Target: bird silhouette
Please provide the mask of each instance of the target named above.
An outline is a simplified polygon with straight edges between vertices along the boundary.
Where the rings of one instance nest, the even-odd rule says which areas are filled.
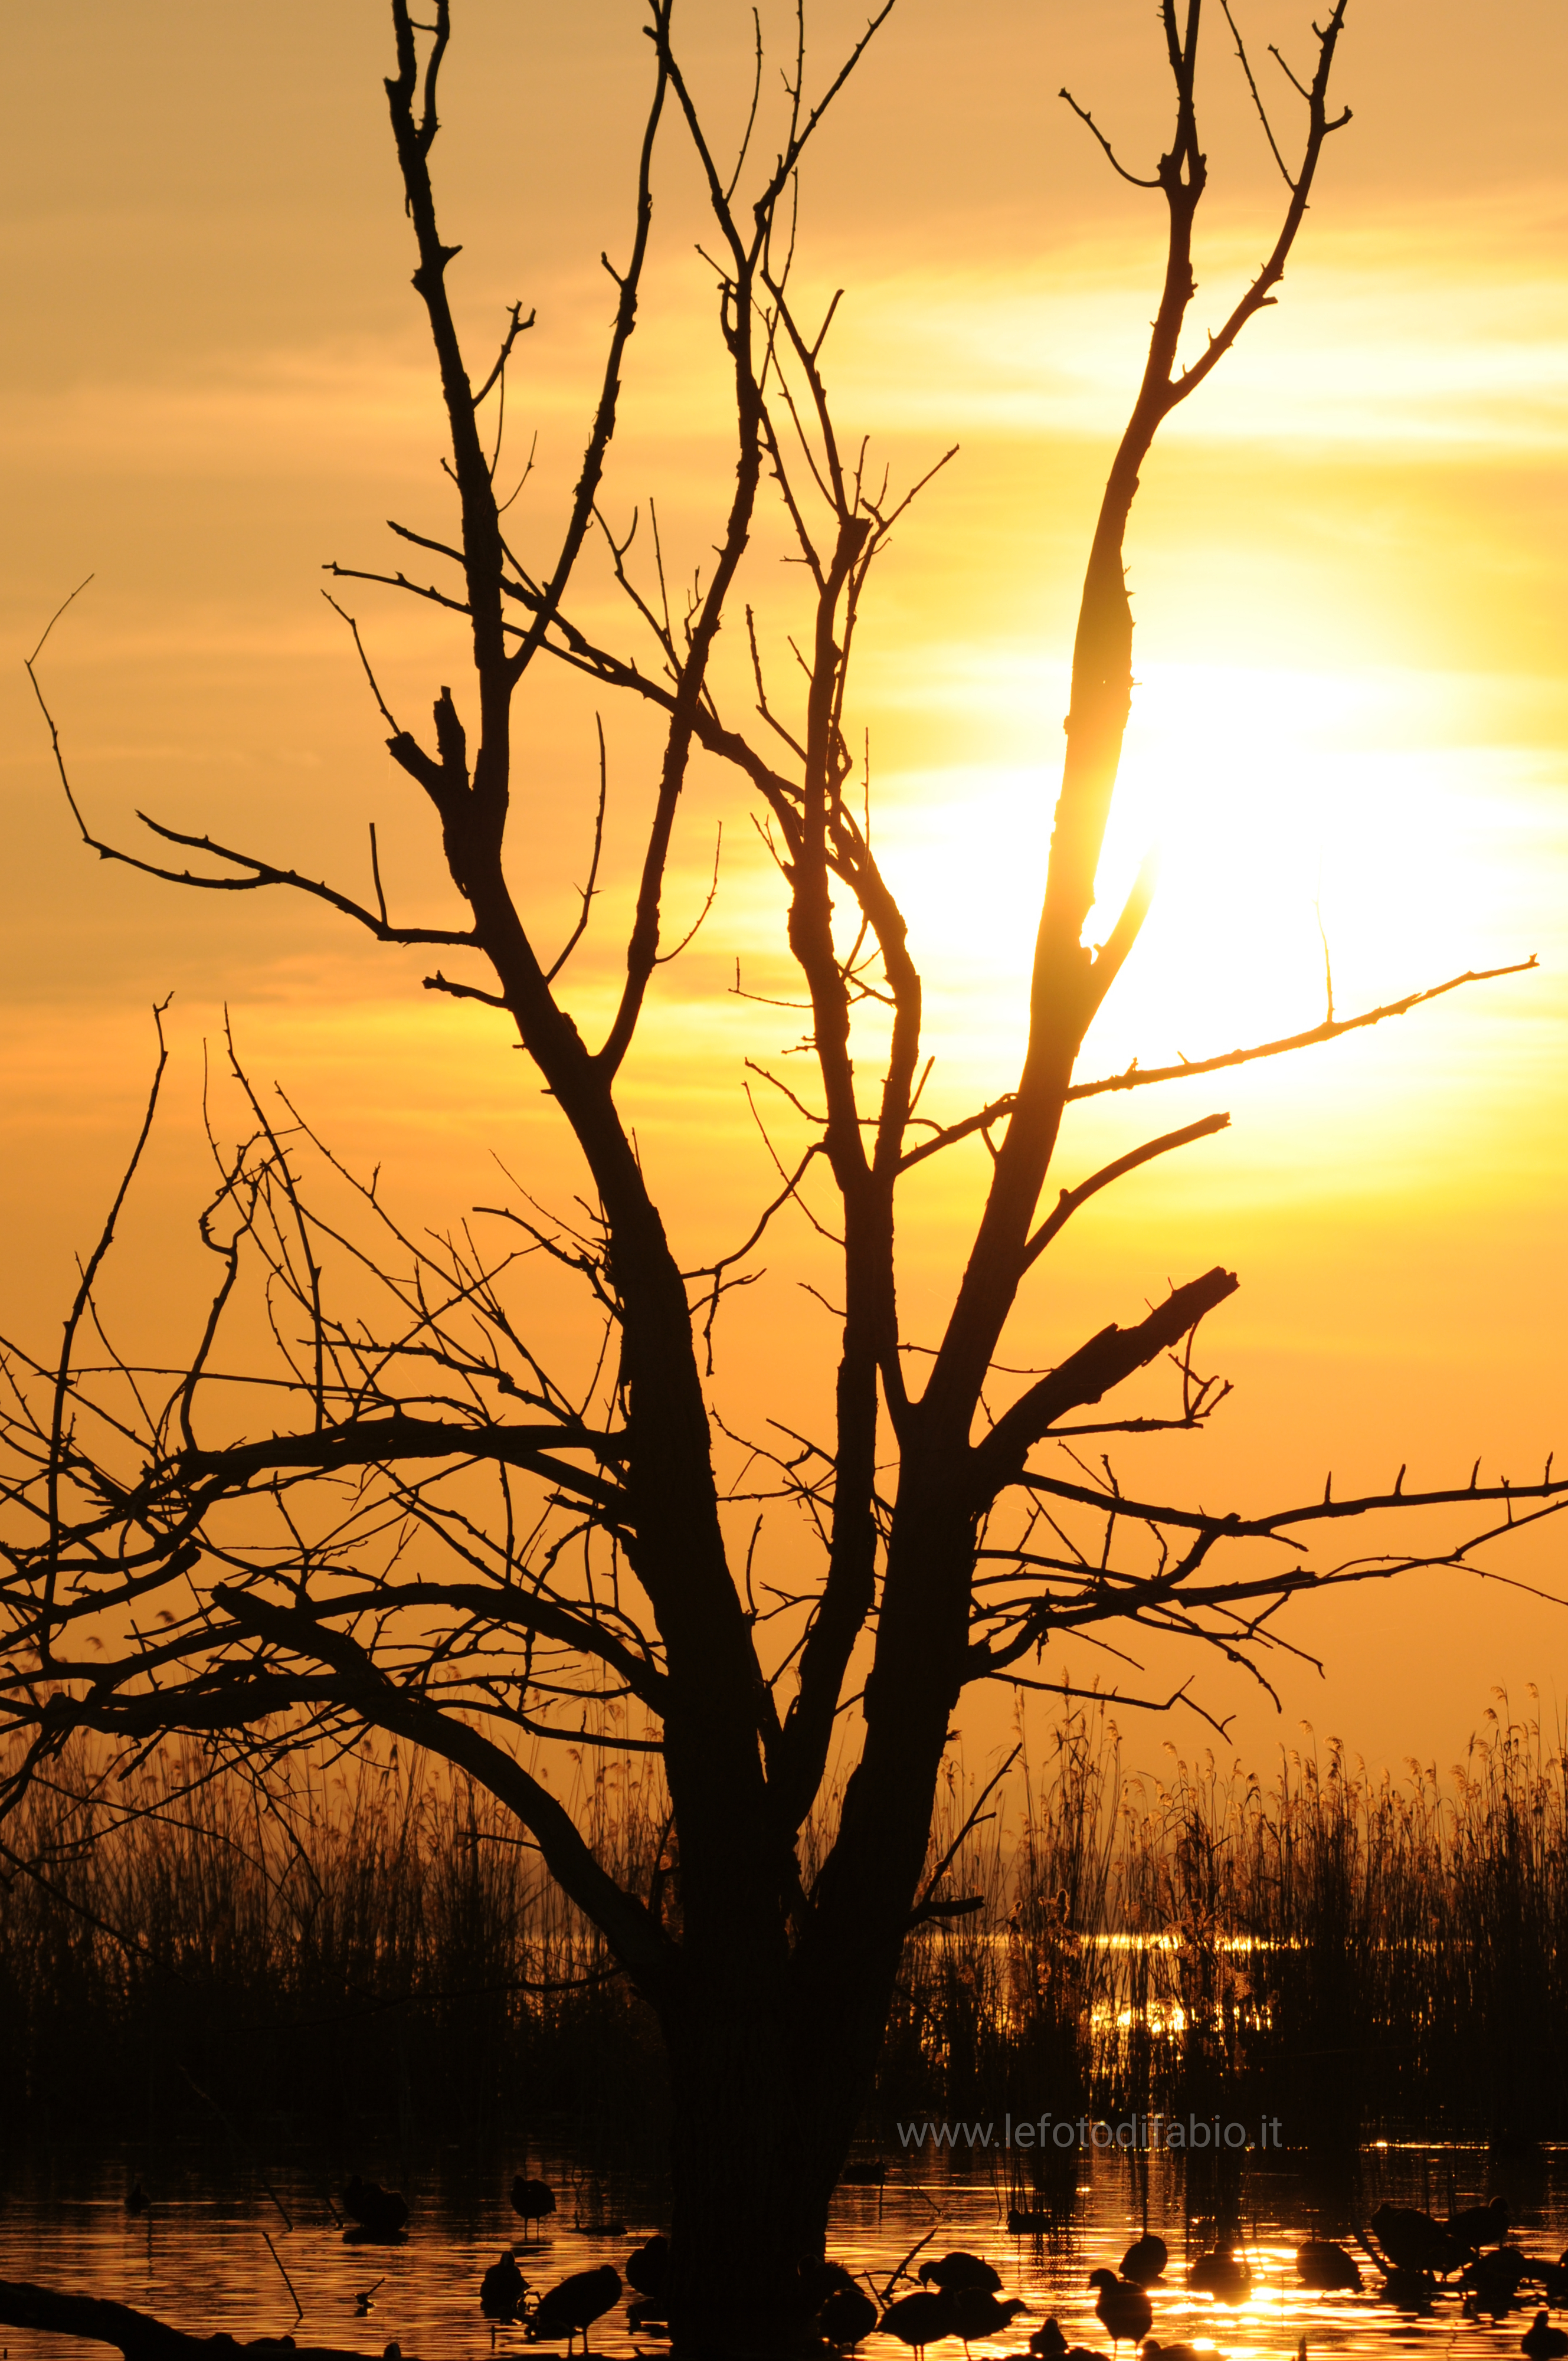
[[[1383,2203],[1372,2213],[1368,2226],[1376,2245],[1397,2268],[1432,2273],[1442,2278],[1464,2266],[1471,2252],[1446,2227],[1422,2210]]]
[[[1069,2346],[1058,2321],[1053,2315],[1029,2337],[1028,2352],[1039,2361],[1103,2361],[1103,2356],[1081,2345]]]
[[[1552,2309],[1568,2309],[1568,2260],[1554,2263],[1543,2262],[1535,2265],[1534,2274]]]
[[[1495,2196],[1486,2205],[1471,2207],[1451,2215],[1444,2227],[1453,2239],[1474,2253],[1484,2247],[1500,2245],[1506,2239],[1509,2224],[1508,2208],[1506,2200],[1500,2196]]]
[[[877,2307],[869,2294],[846,2275],[845,2283],[834,2287],[816,2312],[816,2325],[823,2339],[838,2352],[852,2350],[878,2323]]]
[[[1122,2260],[1121,2278],[1139,2286],[1146,2287],[1163,2274],[1168,2258],[1167,2244],[1156,2235],[1146,2232],[1129,2246]]]
[[[343,2207],[355,2226],[345,2233],[347,2243],[400,2243],[409,2216],[409,2208],[401,2192],[384,2189],[378,2182],[365,2182],[356,2172],[350,2177],[343,2191]]]
[[[655,2234],[636,2248],[628,2259],[625,2268],[626,2282],[641,2295],[651,2298],[662,2297],[668,2268],[669,2241],[664,2234]]]
[[[999,2292],[1002,2283],[1001,2277],[994,2268],[974,2254],[964,2250],[954,2250],[941,2257],[927,2261],[920,2266],[917,2276],[923,2285],[934,2283],[939,2288],[948,2291],[961,2288],[972,2288]]]
[[[1008,2234],[1014,2235],[1039,2235],[1051,2227],[1051,2214],[1045,2209],[1036,2209],[1011,2207],[1008,2212],[1006,2221]]]
[[[849,2269],[837,2261],[822,2258],[801,2263],[798,2272],[800,2292],[806,2309],[814,2313],[834,2290],[857,2284]]]
[[[923,2353],[928,2345],[955,2334],[951,2313],[951,2300],[946,2292],[923,2290],[897,2300],[882,2313],[880,2328],[917,2353]]]
[[[1547,2313],[1543,2311],[1537,2313],[1535,2321],[1520,2340],[1521,2349],[1532,2361],[1563,2361],[1568,2355],[1568,2334],[1550,2324]]]
[[[1297,2276],[1304,2287],[1320,2291],[1348,2290],[1360,2291],[1363,2283],[1357,2263],[1345,2248],[1328,2240],[1308,2239],[1296,2249]]]
[[[1189,2343],[1180,2342],[1164,2345],[1151,2336],[1145,2340],[1143,2350],[1145,2361],[1204,2361],[1198,2349]]]
[[[486,2316],[504,2321],[515,2320],[527,2289],[527,2284],[510,2250],[503,2249],[498,2261],[484,2272],[480,2290],[480,2308]]]
[[[1409,2312],[1428,2313],[1431,2309],[1437,2283],[1431,2272],[1397,2266],[1387,2272],[1382,2290],[1382,2300],[1395,2309]]]
[[[1462,2270],[1459,2280],[1472,2312],[1487,2313],[1495,2322],[1506,2316],[1513,2305],[1523,2279],[1538,2276],[1519,2248],[1505,2246],[1479,2255]]]
[[[582,2334],[584,2355],[589,2352],[587,2334],[591,2323],[613,2307],[622,2293],[622,2281],[612,2266],[606,2265],[595,2269],[571,2275],[545,2292],[525,2323],[525,2336],[532,2342],[554,2342],[565,2335],[569,2355],[576,2334]]]
[[[1000,2299],[992,2290],[975,2284],[945,2290],[950,2308],[951,2332],[959,2336],[967,2349],[972,2337],[998,2335],[1010,2325],[1016,2314],[1028,2309],[1020,2298]]]
[[[525,2235],[529,2223],[538,2224],[544,2217],[554,2214],[556,2209],[554,2193],[544,2181],[515,2176],[511,2186],[510,2202],[513,2210],[525,2224]]]
[[[1225,2301],[1242,2301],[1251,2290],[1252,2276],[1249,2265],[1230,2247],[1223,2247],[1197,2257],[1190,2268],[1188,2277],[1189,2289]]]
[[[1119,2278],[1104,2268],[1091,2273],[1088,2284],[1098,2290],[1095,2312],[1113,2340],[1113,2349],[1123,2341],[1139,2345],[1152,2326],[1152,2306],[1145,2290]]]
[[[148,2209],[150,2202],[137,2177],[125,2198],[126,2211],[132,2214],[139,2214]]]

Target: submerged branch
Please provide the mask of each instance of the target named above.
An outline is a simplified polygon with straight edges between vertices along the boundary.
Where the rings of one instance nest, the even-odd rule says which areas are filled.
[[[236,2355],[288,2357],[288,2361],[372,2361],[372,2357],[352,2349],[301,2345],[289,2338],[259,2338],[237,2345],[231,2334],[195,2334],[171,2327],[152,2315],[103,2298],[66,2293],[25,2282],[0,2281],[0,2324],[111,2345],[131,2361],[233,2361]]]

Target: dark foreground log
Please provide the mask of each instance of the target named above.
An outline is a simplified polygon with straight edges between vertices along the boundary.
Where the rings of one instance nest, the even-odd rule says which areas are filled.
[[[289,2356],[289,2361],[402,2361],[399,2346],[388,2345],[382,2356],[369,2356],[348,2349],[301,2345],[290,2336],[257,2339],[243,2344],[227,2333],[202,2336],[181,2331],[131,2307],[100,2298],[70,2294],[27,2283],[0,2281],[0,2325],[30,2328],[56,2334],[73,2336],[115,2346],[129,2361],[234,2361],[236,2355]]]

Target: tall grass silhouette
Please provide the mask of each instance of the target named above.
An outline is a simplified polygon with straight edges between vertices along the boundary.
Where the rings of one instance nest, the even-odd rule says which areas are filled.
[[[933,1915],[912,1929],[863,2136],[889,2159],[909,2155],[912,2123],[993,2124],[992,2144],[921,2152],[994,2167],[1003,2118],[1277,2117],[1285,2145],[1343,2154],[1364,2137],[1415,2133],[1529,2143],[1568,2128],[1568,1756],[1500,1701],[1447,1780],[1412,1762],[1400,1780],[1350,1763],[1342,1745],[1285,1752],[1271,1780],[1169,1748],[1162,1775],[1129,1773],[1108,1708],[1065,1711],[1038,1761],[1020,1748],[1004,1780],[987,1788],[951,1762],[932,1839]],[[548,2134],[606,2153],[657,2155],[663,2099],[652,2025],[598,1936],[547,1878],[535,1849],[484,1793],[382,1748],[347,1756],[282,1748],[248,1766],[168,1743],[115,1779],[84,1744],[65,1750],[1,1830],[0,1993],[10,2070],[0,2081],[0,2119],[13,2138],[92,2126],[136,2136],[218,2116],[321,2136],[395,2138],[405,2156],[437,2136],[482,2143]],[[606,1866],[676,1923],[680,1872],[655,1757],[611,1749],[575,1757],[572,1804]],[[1036,2150],[1005,2159],[1016,2202],[1069,2202],[1077,2157]],[[806,1883],[830,1832],[837,1795],[801,1848]]]
[[[15,2063],[0,2108],[44,2131],[93,2120],[138,2130],[205,2110],[283,2120],[302,2129],[394,2133],[406,2155],[434,2132],[483,2141],[517,2128],[518,2109],[592,2133],[602,2119],[636,2117],[639,2091],[656,2105],[657,2073],[647,2029],[601,1941],[545,1875],[534,1847],[482,1789],[436,1778],[392,1748],[340,1757],[298,1751],[247,1772],[167,1745],[112,1782],[84,1746],[66,1751],[2,1832],[13,1859],[0,1904],[0,1997]],[[569,1799],[603,1860],[644,1891],[655,1875],[665,1824],[641,1755],[589,1769],[576,1757],[577,1795]]]

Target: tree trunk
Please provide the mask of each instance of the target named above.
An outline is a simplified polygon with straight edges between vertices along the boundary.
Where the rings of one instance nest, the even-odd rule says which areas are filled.
[[[824,2349],[811,2322],[825,2291],[816,2273],[824,2255],[828,2206],[874,2071],[880,2023],[870,2038],[851,2026],[850,2012],[800,2011],[779,1994],[760,1994],[741,1979],[714,1979],[700,2004],[688,2007],[666,2031],[674,2111],[672,2255],[667,2292],[675,2352],[686,2361],[772,2361]]]

